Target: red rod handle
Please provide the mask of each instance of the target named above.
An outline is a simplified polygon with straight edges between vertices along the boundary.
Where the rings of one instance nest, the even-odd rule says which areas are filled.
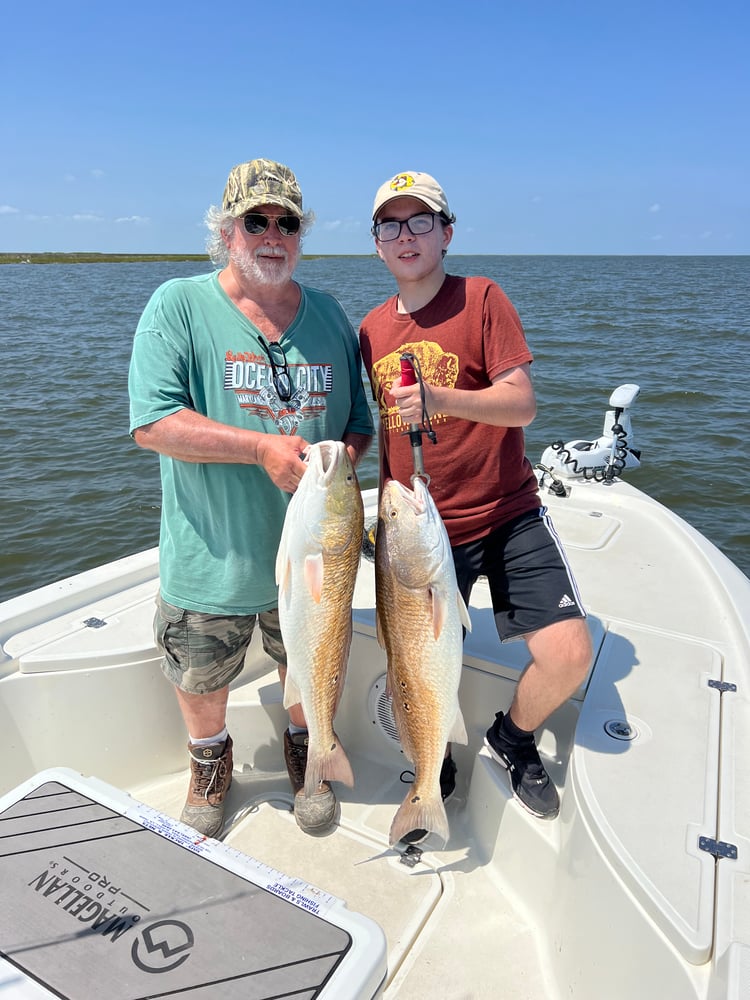
[[[401,357],[400,361],[401,375],[401,385],[406,386],[415,385],[417,380],[414,368],[412,364],[408,358]]]

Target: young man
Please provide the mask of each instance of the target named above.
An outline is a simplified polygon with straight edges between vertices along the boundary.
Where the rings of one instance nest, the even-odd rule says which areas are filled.
[[[529,811],[543,819],[558,815],[559,796],[537,753],[534,731],[579,687],[590,665],[592,649],[584,612],[573,577],[538,494],[536,478],[525,455],[523,428],[535,417],[536,405],[529,370],[532,359],[517,312],[500,288],[487,278],[447,276],[443,264],[456,219],[438,182],[425,172],[405,171],[386,181],[375,195],[372,229],[378,254],[396,279],[399,293],[368,313],[360,329],[360,347],[380,414],[381,481],[393,478],[408,484],[413,473],[412,451],[406,428],[430,418],[438,443],[424,447],[424,468],[451,541],[459,586],[467,605],[473,584],[481,573],[488,577],[499,640],[525,639],[531,655],[507,714],[499,711],[484,740],[494,759],[508,769],[514,794]],[[423,378],[424,403],[418,385],[401,385],[399,356],[406,352],[417,357]],[[444,799],[455,788],[455,767],[448,747],[440,781]],[[416,842],[425,832],[416,831],[405,839]]]
[[[196,277],[173,279],[157,289],[143,313],[136,332],[130,368],[131,432],[138,445],[160,453],[162,488],[160,551],[160,590],[155,621],[155,636],[164,653],[164,673],[172,681],[189,736],[190,786],[181,819],[207,836],[217,836],[223,824],[225,799],[232,777],[232,741],[225,726],[229,684],[240,672],[257,619],[266,651],[278,664],[283,685],[286,657],[278,622],[275,559],[288,501],[307,469],[301,457],[307,444],[327,439],[343,439],[355,464],[370,445],[372,422],[362,382],[357,338],[340,305],[331,295],[299,285],[292,276],[300,254],[301,238],[313,216],[303,212],[302,193],[290,168],[264,158],[237,165],[229,175],[221,207],[208,210],[209,254],[220,270]],[[302,789],[307,755],[306,724],[300,705],[290,708],[290,725],[284,736],[285,757],[294,793]],[[321,831],[333,822],[337,800],[325,782],[316,795],[295,794],[295,818],[302,829]]]

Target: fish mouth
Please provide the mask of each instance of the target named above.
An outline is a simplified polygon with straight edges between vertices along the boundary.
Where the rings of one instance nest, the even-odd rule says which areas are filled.
[[[426,486],[420,478],[416,477],[414,481],[414,490],[410,489],[400,482],[396,480],[389,480],[388,488],[398,493],[401,500],[418,516],[425,514],[426,510],[426,503],[425,494]]]
[[[343,441],[322,441],[306,450],[306,457],[309,467],[314,467],[318,479],[326,486],[335,476],[342,459],[345,448]]]

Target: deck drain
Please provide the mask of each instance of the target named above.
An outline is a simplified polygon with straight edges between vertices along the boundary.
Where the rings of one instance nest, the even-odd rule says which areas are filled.
[[[368,695],[368,713],[372,722],[390,742],[400,743],[398,730],[392,710],[390,698],[386,695],[387,675],[383,673],[373,684]]]
[[[623,719],[612,719],[604,723],[604,729],[608,736],[615,739],[623,741],[631,741],[637,738],[639,734],[635,726]]]

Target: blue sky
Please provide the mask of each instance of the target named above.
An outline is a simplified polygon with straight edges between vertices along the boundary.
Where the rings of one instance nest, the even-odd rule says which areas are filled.
[[[394,4],[303,2],[232,4],[134,0],[128,3],[39,1],[4,5],[0,40],[3,107],[0,147],[0,251],[203,252],[205,209],[219,202],[232,165],[262,155],[292,166],[317,220],[303,247],[307,253],[370,253],[369,219],[374,191],[388,176],[406,169],[424,170],[438,177],[458,218],[452,253],[750,253],[750,14],[746,0],[596,2],[477,0],[473,3],[413,0]]]

